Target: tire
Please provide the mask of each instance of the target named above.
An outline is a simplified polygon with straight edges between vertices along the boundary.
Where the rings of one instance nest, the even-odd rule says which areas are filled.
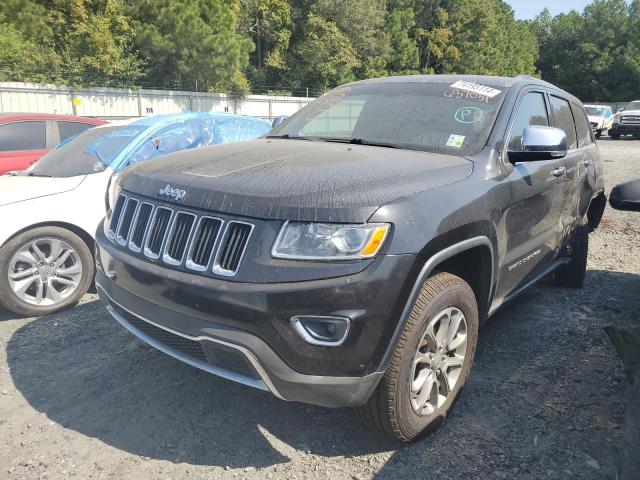
[[[461,389],[468,378],[476,348],[479,322],[477,302],[473,291],[463,279],[449,273],[438,273],[425,281],[394,351],[392,358],[382,379],[366,404],[357,408],[357,412],[367,425],[391,439],[400,442],[411,442],[436,429],[444,420],[447,414],[453,406]],[[413,393],[411,389],[420,380],[422,374],[426,372],[428,378],[433,378],[432,371],[426,363],[418,363],[420,370],[414,369],[414,361],[418,352],[429,351],[429,340],[427,336],[427,328],[439,319],[441,314],[448,311],[457,311],[463,315],[466,324],[465,335],[466,342],[456,350],[456,354],[464,353],[461,366],[448,370],[452,375],[457,371],[457,377],[444,400],[434,405],[430,404],[436,396],[440,398],[440,388],[446,386],[445,382],[423,390],[431,392],[420,414],[414,405],[414,395],[419,395],[421,391]],[[463,336],[456,335],[450,345],[459,340]],[[444,319],[435,325],[443,326]],[[445,358],[456,359],[446,353]],[[430,338],[436,338],[440,332],[438,328],[435,336]],[[434,394],[434,388],[438,389],[438,395]],[[453,313],[449,318],[454,319]]]
[[[94,263],[92,255],[86,243],[78,236],[69,230],[58,227],[39,227],[19,234],[0,248],[0,305],[21,316],[40,316],[52,313],[76,304],[89,288],[94,277]]]
[[[602,130],[597,130],[599,131],[596,131],[595,137],[596,139],[600,139],[602,135]]]
[[[558,286],[568,288],[574,288],[578,289],[583,287],[586,270],[588,251],[588,234],[589,232],[588,225],[584,224],[576,228],[569,242],[571,249],[571,258],[570,262],[558,268],[554,274],[554,283]]]
[[[620,134],[618,133],[610,133],[610,138],[614,140],[618,140],[620,138]]]

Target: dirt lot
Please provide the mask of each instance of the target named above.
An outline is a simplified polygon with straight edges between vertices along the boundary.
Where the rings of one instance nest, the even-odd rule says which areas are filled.
[[[614,462],[620,443],[626,383],[613,350],[603,332],[602,326],[639,327],[640,303],[640,215],[607,210],[601,227],[592,237],[586,287],[580,291],[557,289],[542,284],[496,315],[481,331],[475,365],[469,382],[451,416],[439,431],[418,443],[400,448],[377,439],[360,426],[349,410],[331,410],[280,401],[270,395],[205,374],[141,344],[109,318],[92,295],[72,311],[41,318],[20,319],[0,310],[0,478],[15,479],[121,479],[341,478],[528,479],[614,479]],[[640,175],[640,140],[600,141],[611,185]]]

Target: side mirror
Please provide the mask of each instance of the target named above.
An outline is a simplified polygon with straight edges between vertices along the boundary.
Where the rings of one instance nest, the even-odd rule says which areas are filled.
[[[562,158],[566,156],[568,148],[566,135],[564,131],[558,128],[543,126],[531,125],[524,129],[522,140],[522,151],[508,151],[509,160],[513,162],[520,161],[522,162],[557,159]]]
[[[286,121],[289,117],[285,115],[281,116],[278,116],[273,119],[272,124],[272,129],[274,129],[276,128]]]
[[[640,178],[615,186],[611,191],[609,199],[610,205],[615,209],[629,211],[640,211]]]

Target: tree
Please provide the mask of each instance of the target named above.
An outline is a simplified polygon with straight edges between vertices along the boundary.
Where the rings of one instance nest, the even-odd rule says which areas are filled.
[[[241,36],[250,38],[256,47],[251,57],[251,70],[248,76],[261,83],[277,82],[282,71],[286,69],[285,53],[288,49],[292,31],[291,11],[287,0],[236,0],[236,8],[238,20],[238,31]]]
[[[360,64],[357,54],[348,38],[338,27],[334,22],[328,21],[314,14],[310,14],[307,21],[304,36],[300,42],[296,45],[291,58],[291,64],[296,65],[295,72],[295,79],[303,85],[323,91],[329,88],[355,79],[354,71]]]
[[[537,66],[543,78],[561,87],[586,100],[601,101],[624,101],[640,97],[640,50],[638,33],[640,35],[640,0],[635,0],[629,5],[623,0],[594,0],[581,14],[575,11],[554,17],[545,12],[538,16],[531,29],[538,37],[540,44],[540,55]]]
[[[7,0],[0,5],[0,13],[7,21],[11,20],[12,28],[2,29],[8,33],[4,41],[17,48],[19,41],[23,42],[20,48],[32,53],[21,58],[14,58],[14,71],[22,72],[21,79],[29,80],[35,77],[44,82],[62,83],[73,86],[101,85],[112,86],[131,85],[141,74],[141,63],[131,50],[131,31],[121,0],[60,0],[51,5],[47,1],[25,0]]]
[[[134,42],[140,54],[147,64],[147,70],[142,81],[151,86],[162,86],[185,89],[196,89],[196,81],[200,89],[208,88],[221,82],[228,83],[234,82],[247,66],[252,48],[250,39],[237,37],[236,32],[236,19],[229,3],[222,0],[140,0],[130,7],[130,13],[134,19],[135,36]]]
[[[534,74],[538,49],[537,40],[526,23],[515,19],[512,9],[501,0],[425,0],[416,2],[414,7],[416,22],[414,36],[420,52],[419,69],[426,73],[468,73],[498,75]]]
[[[51,52],[44,49],[30,41],[25,39],[23,35],[14,25],[7,22],[0,15],[0,29],[3,33],[0,37],[0,81],[24,81],[38,83],[44,83],[51,82],[52,78],[49,72],[58,70],[58,58]]]

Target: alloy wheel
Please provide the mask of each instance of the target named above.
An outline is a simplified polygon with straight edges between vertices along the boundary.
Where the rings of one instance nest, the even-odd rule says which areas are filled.
[[[437,314],[428,324],[425,332],[420,341],[412,362],[410,387],[411,403],[415,413],[421,416],[426,416],[435,413],[446,401],[452,393],[459,379],[463,365],[467,347],[467,323],[464,315],[458,308],[450,307]]]
[[[8,278],[10,288],[17,297],[28,304],[45,307],[56,305],[62,302],[75,292],[81,282],[83,271],[82,261],[77,251],[67,242],[58,238],[50,237],[45,237],[30,241],[17,249],[9,261]]]

